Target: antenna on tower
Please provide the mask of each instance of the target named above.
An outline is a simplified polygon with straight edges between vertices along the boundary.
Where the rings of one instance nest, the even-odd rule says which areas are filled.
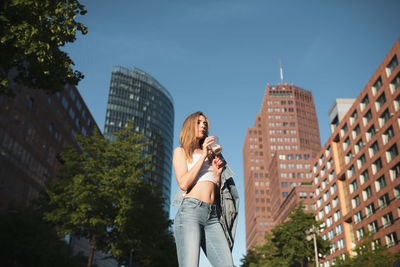
[[[282,61],[280,58],[280,70],[281,84],[283,84],[283,72],[282,65]]]

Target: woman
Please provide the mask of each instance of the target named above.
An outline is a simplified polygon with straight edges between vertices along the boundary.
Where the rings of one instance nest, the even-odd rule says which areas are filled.
[[[217,267],[224,266],[233,266],[233,262],[230,248],[222,227],[219,221],[219,216],[216,203],[219,197],[219,191],[223,166],[223,161],[216,156],[210,163],[209,152],[209,147],[214,141],[215,137],[212,136],[208,137],[209,123],[205,115],[199,111],[188,116],[184,122],[179,139],[181,146],[175,149],[173,159],[173,164],[175,173],[179,188],[186,192],[184,198],[175,218],[174,225],[174,233],[176,242],[179,266],[184,267],[198,266],[199,260],[200,247],[201,247],[212,265]]]

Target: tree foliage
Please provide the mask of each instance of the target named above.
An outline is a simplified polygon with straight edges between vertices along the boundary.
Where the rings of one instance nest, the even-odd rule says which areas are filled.
[[[38,210],[31,208],[22,210],[10,209],[8,213],[0,215],[0,251],[1,265],[10,267],[27,266],[32,266],[51,267],[55,266],[64,267],[82,267],[86,266],[87,258],[81,255],[72,256],[70,250],[64,241],[59,238],[54,228],[42,219],[42,214]]]
[[[265,237],[265,242],[263,245],[255,246],[252,250],[248,252],[244,259],[242,259],[242,266],[250,267],[265,266],[283,266],[307,266],[314,258],[314,247],[313,240],[308,241],[306,232],[314,226],[318,229],[320,229],[322,223],[316,221],[312,213],[306,213],[303,211],[302,202],[295,208],[294,208],[289,216],[289,220],[284,222],[272,229],[271,233],[267,233]],[[317,245],[318,251],[322,256],[328,252],[330,245],[329,241],[325,241],[319,236],[317,236]]]
[[[67,83],[75,85],[84,77],[79,71],[74,71],[72,67],[74,63],[68,55],[59,49],[64,45],[75,41],[77,32],[87,34],[87,28],[75,20],[76,16],[86,14],[85,7],[76,0],[3,0],[0,7],[0,95],[15,96],[11,85],[15,82],[30,88],[42,89],[47,93],[61,91]]]
[[[335,266],[342,267],[373,267],[377,266],[384,267],[392,267],[395,261],[400,259],[400,253],[394,254],[389,251],[387,247],[383,246],[377,242],[373,242],[373,234],[368,234],[361,243],[356,246],[353,257],[352,257],[347,253],[344,259],[340,258],[337,259]]]
[[[169,266],[165,259],[176,261],[175,252],[172,257],[170,250],[175,247],[169,228],[170,222],[163,206],[164,201],[155,187],[143,178],[145,174],[150,168],[150,156],[145,157],[143,152],[146,145],[142,135],[132,134],[132,122],[125,129],[115,134],[117,140],[110,142],[98,133],[92,136],[78,136],[76,140],[80,143],[81,152],[71,147],[61,155],[63,163],[59,170],[58,180],[52,181],[46,192],[50,204],[46,207],[45,218],[54,223],[60,228],[60,235],[71,234],[91,240],[95,249],[110,254],[121,263],[127,262],[131,253],[135,262],[140,262],[144,266],[162,266],[156,264],[159,255],[163,255],[163,266]]]

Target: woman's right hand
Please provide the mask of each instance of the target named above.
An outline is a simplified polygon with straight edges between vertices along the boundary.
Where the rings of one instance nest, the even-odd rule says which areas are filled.
[[[209,152],[209,147],[213,142],[214,144],[215,136],[208,136],[210,137],[206,137],[203,143],[202,154],[205,157],[207,157]]]

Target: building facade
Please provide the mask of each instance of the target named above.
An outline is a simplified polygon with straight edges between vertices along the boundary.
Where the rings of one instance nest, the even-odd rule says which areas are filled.
[[[243,151],[245,196],[246,238],[247,251],[255,245],[264,243],[264,235],[276,225],[276,220],[285,220],[278,214],[281,207],[293,188],[311,182],[311,175],[310,168],[314,158],[321,148],[318,123],[312,93],[297,86],[285,84],[267,86],[262,104],[261,111],[257,116],[253,127],[247,130]],[[310,209],[312,193],[307,186],[303,193],[300,188],[293,194],[304,199],[305,209]]]
[[[16,94],[15,98],[0,96],[0,211],[4,212],[10,205],[14,207],[26,207],[32,199],[36,198],[44,188],[46,180],[55,176],[55,172],[60,163],[58,155],[67,145],[78,146],[74,140],[75,134],[92,134],[94,130],[98,128],[91,114],[75,86],[66,86],[63,92],[49,96],[39,90],[27,89],[21,86],[15,85]]]
[[[338,257],[345,257],[346,252],[350,253],[355,246],[360,243],[367,232],[373,234],[373,240],[389,248],[393,252],[400,250],[398,239],[400,235],[400,158],[399,154],[400,138],[400,68],[398,63],[400,56],[400,38],[379,67],[360,94],[349,108],[345,115],[337,122],[331,124],[332,134],[318,155],[313,164],[312,176],[314,184],[315,196],[315,211],[316,219],[324,222],[325,229],[321,233],[323,238],[331,241],[332,245],[330,253],[323,262],[323,266],[331,266]]]
[[[112,133],[120,130],[127,126],[129,121],[133,121],[134,132],[142,134],[148,138],[150,145],[145,153],[152,155],[151,163],[153,167],[148,176],[148,179],[155,183],[162,192],[166,201],[166,208],[169,210],[171,183],[173,134],[174,116],[174,109],[172,96],[169,93],[161,84],[148,74],[136,68],[132,69],[116,66],[112,73],[107,108],[104,131],[104,136],[110,140],[114,139]]]

